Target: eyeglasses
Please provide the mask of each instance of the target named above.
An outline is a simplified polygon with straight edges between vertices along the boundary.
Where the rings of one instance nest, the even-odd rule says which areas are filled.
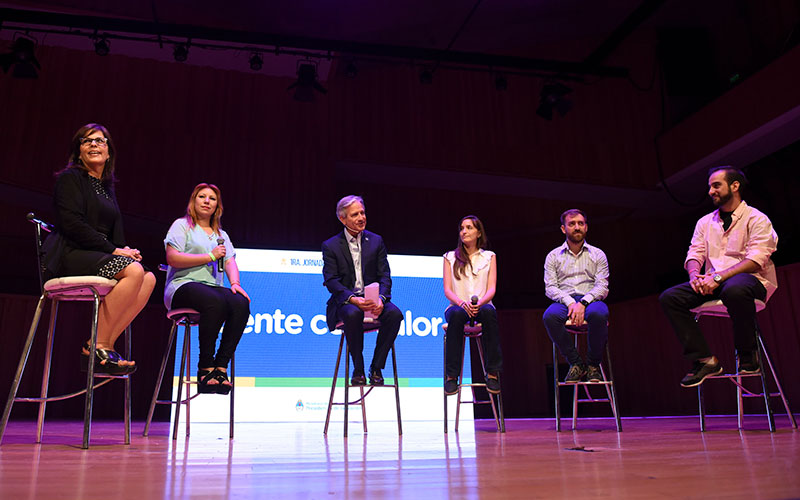
[[[108,138],[104,137],[91,138],[87,137],[80,138],[80,145],[90,145],[95,144],[100,147],[106,147],[108,142]]]

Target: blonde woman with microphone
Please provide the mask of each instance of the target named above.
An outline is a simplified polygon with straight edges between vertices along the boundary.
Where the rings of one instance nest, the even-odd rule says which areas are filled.
[[[461,219],[459,226],[459,240],[455,250],[447,252],[444,256],[444,292],[450,303],[444,314],[448,325],[446,336],[447,345],[444,390],[447,395],[458,393],[458,377],[461,372],[462,357],[464,338],[464,328],[467,323],[481,323],[482,327],[481,341],[487,360],[485,379],[487,390],[493,394],[500,394],[499,374],[502,367],[502,356],[498,333],[497,314],[492,302],[496,289],[496,256],[494,252],[487,250],[488,240],[483,224],[477,216],[469,215]]]
[[[213,184],[201,183],[194,188],[187,206],[186,215],[174,221],[164,239],[168,269],[164,300],[167,309],[190,308],[200,311],[199,331],[198,392],[228,394],[232,387],[227,375],[227,367],[241,337],[249,317],[249,297],[241,286],[238,267],[235,260],[235,250],[227,234],[221,227],[220,221],[223,211],[220,189]],[[221,328],[222,332],[219,348],[215,353],[216,341]],[[225,273],[231,284],[230,288],[223,287]]]

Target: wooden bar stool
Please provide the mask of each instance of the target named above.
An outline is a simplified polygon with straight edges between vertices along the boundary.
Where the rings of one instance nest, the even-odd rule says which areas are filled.
[[[489,398],[485,400],[479,400],[476,395],[475,388],[480,387],[486,388],[486,383],[463,383],[463,363],[465,355],[466,343],[472,341],[470,349],[477,348],[482,370],[486,377],[486,372],[483,348],[481,342],[482,326],[479,322],[472,325],[466,323],[464,330],[465,342],[462,347],[461,368],[458,378],[458,386],[455,425],[455,431],[458,432],[461,404],[471,404],[475,405],[490,404],[498,431],[505,434],[505,427],[502,397],[501,393],[495,396],[487,391]],[[444,361],[444,381],[447,377],[446,368],[447,339],[446,332],[449,325],[445,323],[441,325],[445,333],[443,337]],[[469,387],[472,393],[472,401],[461,401],[461,387]],[[448,433],[448,413],[447,396],[444,392],[444,432]]]
[[[115,379],[123,379],[125,384],[124,409],[124,444],[130,445],[131,395],[130,374],[118,375],[95,373],[94,366],[97,338],[99,306],[118,281],[97,276],[75,276],[51,279],[42,284],[42,230],[51,232],[52,226],[35,218],[33,213],[29,213],[27,218],[36,225],[36,244],[39,280],[42,293],[38,302],[11,387],[0,425],[0,444],[6,428],[14,402],[39,403],[37,426],[36,443],[41,443],[45,412],[47,402],[64,400],[85,394],[84,425],[82,448],[88,450],[93,404],[93,390]],[[48,396],[48,388],[55,330],[59,303],[70,301],[93,301],[93,312],[90,332],[89,360],[86,378],[86,386],[81,390],[66,395]],[[40,397],[17,397],[17,392],[24,372],[44,306],[47,300],[51,300],[51,313],[46,342],[45,355]],[[131,357],[131,328],[129,324],[124,331],[125,355]],[[95,379],[105,379],[95,385]]]
[[[363,432],[367,434],[367,421],[365,405],[365,399],[376,386],[353,386],[350,382],[350,374],[349,365],[350,357],[345,335],[342,330],[343,322],[338,322],[334,331],[338,330],[340,334],[340,342],[335,367],[324,429],[324,434],[327,435],[333,405],[344,405],[344,437],[348,437],[349,411],[349,406],[356,405],[361,407],[363,426]],[[394,388],[397,417],[398,434],[402,436],[402,425],[399,394],[399,383],[394,342],[391,349],[394,383],[380,386]],[[334,402],[334,396],[343,349],[345,361],[344,386],[344,402]],[[381,325],[378,321],[366,318],[363,324],[363,333],[367,333],[379,330]],[[349,401],[349,391],[350,387],[358,387],[360,395],[356,401]]]
[[[560,395],[560,387],[573,387],[572,422],[572,429],[576,430],[577,426],[578,405],[586,403],[609,403],[615,420],[617,431],[622,432],[621,421],[616,394],[609,345],[606,341],[605,352],[605,361],[608,366],[608,375],[601,362],[600,368],[603,379],[599,382],[581,381],[573,384],[559,381],[558,362],[558,348],[553,342],[553,366],[556,431],[561,432]],[[581,325],[575,325],[568,319],[566,323],[566,331],[574,336],[575,342],[575,348],[579,347],[579,338],[583,338],[587,343],[588,325],[585,320]],[[606,393],[606,398],[596,398],[591,395],[589,386],[604,386]],[[582,386],[585,397],[580,397],[580,390]]]
[[[172,322],[168,343],[163,356],[157,383],[151,401],[143,436],[148,436],[153,415],[156,404],[176,404],[175,418],[172,439],[177,440],[181,406],[186,405],[185,436],[190,436],[190,402],[200,393],[190,394],[191,387],[197,385],[198,381],[191,378],[190,347],[191,327],[199,325],[200,313],[192,308],[176,308],[167,312],[167,316]],[[178,391],[176,400],[157,400],[163,380],[171,349],[175,339],[177,329],[180,324],[184,327],[184,338],[179,369]],[[234,402],[235,380],[235,354],[231,358],[230,379],[232,386],[229,396],[230,413],[229,418],[229,439],[234,438]],[[182,393],[184,386],[187,394],[184,400]]]
[[[797,429],[797,424],[781,385],[760,333],[760,329],[756,320],[755,329],[755,334],[758,353],[759,373],[739,374],[739,357],[737,352],[736,359],[736,372],[707,377],[707,379],[726,379],[730,381],[736,386],[737,396],[738,429],[743,429],[743,398],[764,398],[770,433],[775,431],[775,423],[773,413],[770,404],[770,397],[780,397],[793,428]],[[691,310],[695,315],[696,322],[703,316],[720,317],[729,318],[728,312],[721,300],[710,300]],[[701,432],[705,431],[704,383],[701,383],[698,387],[698,395],[700,426]],[[754,392],[743,386],[743,379],[751,377],[759,377],[761,381],[761,392]],[[772,394],[768,388],[768,383],[765,369],[767,366],[778,391]],[[763,301],[755,300],[756,311],[759,312],[767,306]]]

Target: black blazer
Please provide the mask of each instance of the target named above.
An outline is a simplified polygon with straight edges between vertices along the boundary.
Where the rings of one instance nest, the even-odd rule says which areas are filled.
[[[332,295],[327,304],[326,316],[328,328],[332,331],[336,326],[338,308],[352,296],[355,283],[355,269],[349,247],[343,231],[322,243],[324,285]],[[364,230],[362,234],[361,251],[362,275],[364,286],[374,282],[379,282],[379,292],[388,302],[391,298],[391,291],[392,283],[386,248],[381,237],[374,233]]]
[[[59,173],[55,184],[54,197],[55,220],[56,232],[50,235],[43,244],[43,263],[45,278],[57,276],[63,255],[70,249],[78,249],[105,252],[111,254],[116,248],[125,246],[125,242],[122,224],[122,217],[112,188],[108,189],[117,210],[113,227],[108,236],[94,229],[98,226],[98,201],[86,171],[73,167]]]

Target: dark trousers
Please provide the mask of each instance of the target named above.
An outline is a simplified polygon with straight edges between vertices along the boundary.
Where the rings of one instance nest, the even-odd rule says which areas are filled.
[[[726,307],[733,324],[735,349],[740,353],[755,351],[757,347],[755,338],[756,318],[755,300],[766,300],[766,289],[752,274],[742,273],[734,276],[725,281],[710,295],[702,295],[694,291],[688,282],[671,287],[662,293],[659,298],[660,303],[679,340],[683,346],[685,358],[692,361],[713,356],[691,310],[707,301],[720,299]]]
[[[603,353],[608,337],[608,321],[609,313],[607,305],[601,301],[590,302],[585,310],[584,317],[588,325],[588,364],[596,366],[601,364],[603,357]],[[545,312],[543,316],[544,325],[551,339],[557,346],[562,354],[571,365],[583,363],[580,355],[575,347],[575,343],[571,334],[567,333],[565,325],[568,318],[568,307],[561,303],[553,303]],[[572,296],[578,301],[583,297],[580,295]]]
[[[445,312],[445,319],[448,324],[446,335],[446,377],[456,378],[461,373],[464,338],[464,327],[471,318],[463,308],[455,306],[449,306]],[[475,319],[482,325],[481,340],[483,349],[486,356],[486,369],[488,373],[497,374],[502,370],[502,354],[499,339],[497,316],[495,308],[491,304],[482,305]]]
[[[200,312],[199,333],[199,351],[198,368],[221,367],[227,367],[232,356],[241,338],[250,314],[249,302],[243,295],[234,293],[228,288],[212,286],[201,283],[194,282],[181,285],[175,292],[172,302],[172,308],[192,308]],[[224,328],[222,332],[219,348],[215,356],[216,339],[224,323]]]
[[[344,304],[338,308],[338,317],[343,323],[343,328],[354,367],[354,372],[364,373],[363,342],[364,334],[363,330],[364,312],[356,306],[351,304]],[[387,356],[398,334],[400,325],[403,319],[401,311],[392,302],[386,302],[382,312],[378,319],[382,327],[379,329],[371,365],[371,369],[382,370],[385,366]]]

